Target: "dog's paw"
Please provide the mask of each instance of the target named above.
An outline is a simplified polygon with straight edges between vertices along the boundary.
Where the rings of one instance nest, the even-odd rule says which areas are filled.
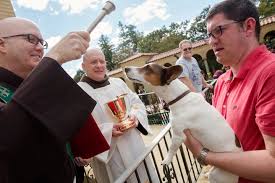
[[[161,162],[161,165],[169,165],[171,163],[172,159],[173,158],[169,156],[165,156],[167,157]]]

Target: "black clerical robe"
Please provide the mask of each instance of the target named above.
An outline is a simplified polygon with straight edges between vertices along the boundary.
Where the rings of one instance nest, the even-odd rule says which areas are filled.
[[[24,81],[10,71],[0,68],[0,83],[4,84],[15,91],[11,100],[8,104],[0,103],[0,183],[66,183],[73,182],[74,168],[65,150],[65,144],[82,126],[95,106],[96,102],[89,96],[71,79],[57,62],[49,58],[43,58],[41,62]],[[91,141],[99,141],[107,143],[100,138],[98,139],[91,139]]]

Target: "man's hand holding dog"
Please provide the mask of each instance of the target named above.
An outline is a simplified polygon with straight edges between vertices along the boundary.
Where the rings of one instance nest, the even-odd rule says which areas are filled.
[[[192,135],[189,129],[185,129],[187,130],[184,130],[184,134],[186,135],[186,140],[185,138],[184,143],[186,146],[193,154],[196,158],[199,157],[200,154],[202,149],[203,149],[203,147],[199,141],[195,138]]]

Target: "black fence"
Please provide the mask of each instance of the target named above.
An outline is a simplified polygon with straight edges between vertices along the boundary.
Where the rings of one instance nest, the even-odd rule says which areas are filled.
[[[139,156],[133,165],[126,170],[114,183],[127,183],[127,178],[131,176],[131,175],[135,175],[137,182],[140,182],[140,176],[136,170],[139,165],[144,164],[148,177],[148,181],[151,183],[196,183],[199,177],[202,167],[196,160],[191,153],[183,144],[179,149],[177,153],[174,157],[173,160],[169,166],[165,166],[161,165],[162,161],[167,154],[171,140],[172,135],[171,128],[170,124],[167,125],[154,140],[151,145],[147,148],[145,152]],[[156,171],[158,178],[158,180],[153,181],[151,176],[147,167],[148,161],[148,156],[151,160],[153,167]]]

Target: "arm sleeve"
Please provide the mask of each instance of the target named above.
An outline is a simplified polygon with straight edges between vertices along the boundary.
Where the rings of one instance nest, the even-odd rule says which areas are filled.
[[[15,93],[11,102],[2,112],[7,112],[7,118],[17,115],[22,115],[22,120],[14,121],[17,123],[23,123],[23,122],[31,119],[24,114],[26,113],[48,130],[50,134],[54,136],[59,143],[65,143],[85,122],[88,116],[95,106],[96,102],[83,91],[62,68],[56,61],[46,57],[42,59],[41,63],[33,71],[23,82]],[[16,105],[16,109],[12,109],[14,105]],[[18,109],[23,112],[17,113]],[[15,124],[14,129],[18,125],[22,124]],[[21,133],[25,133],[21,129]]]
[[[96,155],[109,149],[110,147],[98,127],[94,119],[90,114],[86,122],[82,128],[74,135],[70,142],[72,151],[75,158],[79,156],[83,158],[90,158],[95,156]]]
[[[176,65],[178,65],[182,66],[183,70],[182,72],[178,77],[178,78],[187,77],[189,78],[189,72],[187,67],[184,63],[179,60],[176,62]]]
[[[275,83],[275,64],[271,64],[273,65],[266,68],[268,68],[265,73],[269,73],[268,74],[264,74],[263,78],[259,80],[264,81],[262,85],[259,85],[258,90],[258,97],[256,107],[256,122],[260,129],[262,133],[271,136],[275,136],[275,89],[274,91]]]

